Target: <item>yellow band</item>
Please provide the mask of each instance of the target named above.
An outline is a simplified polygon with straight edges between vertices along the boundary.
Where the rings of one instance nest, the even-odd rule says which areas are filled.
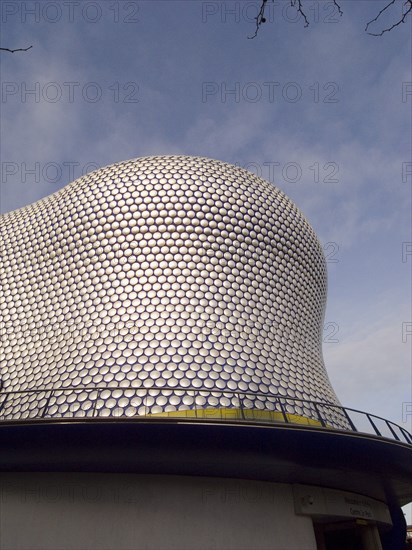
[[[245,420],[249,420],[269,422],[285,422],[284,415],[280,412],[252,409],[221,408],[217,409],[193,409],[173,411],[152,414],[146,415],[153,417],[188,418],[196,418],[206,420],[223,420],[228,421]],[[308,418],[295,414],[285,413],[288,423],[321,426],[319,421]]]

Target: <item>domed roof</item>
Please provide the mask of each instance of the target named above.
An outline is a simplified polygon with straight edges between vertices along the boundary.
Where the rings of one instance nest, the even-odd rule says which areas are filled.
[[[327,377],[322,357],[321,337],[326,297],[326,267],[323,252],[313,230],[291,199],[271,184],[241,168],[212,159],[182,156],[157,156],[125,161],[94,171],[44,199],[3,216],[0,227],[5,256],[0,296],[4,325],[2,343],[6,361],[1,386],[8,391],[25,391],[3,410],[3,416],[15,418],[39,414],[47,399],[47,416],[83,415],[152,414],[195,407],[238,407],[241,393],[248,408],[275,410],[276,400],[273,395],[339,404]],[[286,410],[309,418],[314,414],[309,403],[294,400]]]

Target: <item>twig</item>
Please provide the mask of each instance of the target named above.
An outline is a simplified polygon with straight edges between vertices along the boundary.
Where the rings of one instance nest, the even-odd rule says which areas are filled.
[[[22,48],[12,49],[0,47],[0,50],[5,51],[7,51],[13,53],[21,51],[26,51],[32,48],[33,47],[32,45],[26,48]]]
[[[399,21],[384,29],[379,33],[373,33],[368,31],[369,26],[373,23],[376,22],[383,13],[385,11],[392,5],[394,4],[396,0],[391,0],[385,7],[381,9],[376,17],[368,22],[364,30],[370,35],[375,36],[382,36],[386,32],[390,31],[401,24],[405,22],[407,16],[412,10],[412,0],[406,0],[403,5],[405,6],[409,6],[408,8]]]
[[[337,7],[339,15],[342,16],[343,16],[343,12],[338,2],[336,1],[338,0],[333,0],[333,4]]]
[[[291,6],[295,8],[297,3],[297,12],[300,13],[304,20],[304,26],[305,28],[309,26],[309,22],[306,15],[303,10],[302,7],[302,0],[291,0]]]
[[[265,22],[266,22],[266,20],[264,16],[265,12],[266,4],[268,0],[262,0],[262,1],[258,15],[255,17],[256,23],[256,27],[255,32],[252,36],[248,36],[248,39],[252,39],[256,37],[258,33],[260,25]]]

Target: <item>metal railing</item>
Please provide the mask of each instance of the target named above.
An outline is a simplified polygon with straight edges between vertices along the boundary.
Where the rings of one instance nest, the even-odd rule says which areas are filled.
[[[326,428],[369,434],[412,445],[412,435],[404,428],[379,416],[339,405],[277,394],[257,392],[250,393],[220,389],[209,389],[185,387],[158,387],[138,388],[131,386],[78,386],[63,388],[47,388],[13,391],[1,391],[0,396],[0,424],[11,421],[54,420],[86,417],[91,418],[154,419],[163,417],[182,420],[242,422],[307,425],[313,428]]]

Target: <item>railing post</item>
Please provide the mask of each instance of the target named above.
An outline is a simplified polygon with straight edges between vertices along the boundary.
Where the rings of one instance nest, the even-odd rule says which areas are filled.
[[[356,427],[352,421],[345,407],[341,407],[341,409],[344,413],[345,416],[353,431],[358,432],[357,428]]]
[[[241,414],[241,415],[242,420],[246,420],[245,419],[243,404],[243,398],[241,396],[244,394],[237,394],[239,401],[240,408]]]
[[[321,415],[316,402],[313,403],[313,404],[318,418],[322,426],[323,427],[327,427],[322,416],[323,415]]]
[[[279,398],[279,403],[284,420],[285,423],[289,423],[286,412],[285,411],[284,406],[281,400],[281,398]]]
[[[393,429],[390,422],[388,421],[386,421],[386,423],[394,438],[398,441],[400,441],[400,440],[396,433]]]
[[[50,390],[49,395],[46,401],[43,411],[41,415],[40,414],[41,418],[44,418],[50,402],[53,392],[53,390]]]
[[[97,390],[97,395],[94,404],[92,412],[92,418],[93,418],[97,415],[95,415],[97,404],[97,402],[100,397],[101,391],[103,390]]]
[[[4,394],[4,398],[0,403],[0,412],[1,412],[5,405],[5,404],[7,401],[9,394],[7,393],[8,394]]]
[[[402,433],[404,437],[406,442],[410,444],[412,444],[412,437],[410,433],[402,427],[400,426],[398,426]]]
[[[147,403],[148,403],[149,391],[150,390],[146,388],[145,390],[146,394],[143,401],[145,409],[145,413],[144,416],[146,417],[148,414],[149,407]]]
[[[196,400],[198,393],[199,393],[198,390],[194,390],[194,400],[193,407],[195,414],[195,418],[199,417],[198,416],[198,406]]]
[[[375,432],[377,435],[382,436],[382,435],[375,424],[372,420],[371,416],[367,413],[366,414],[366,415],[370,423],[375,431]]]

